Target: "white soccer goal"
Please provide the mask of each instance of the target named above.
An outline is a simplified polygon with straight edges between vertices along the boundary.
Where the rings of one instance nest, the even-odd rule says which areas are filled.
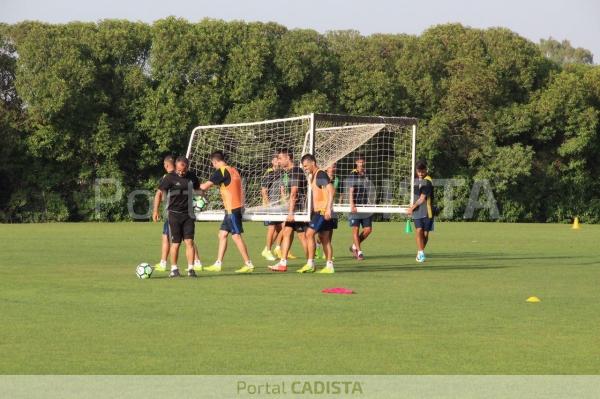
[[[209,156],[212,151],[223,150],[231,167],[236,167],[242,176],[245,196],[244,219],[281,221],[286,219],[288,206],[287,172],[281,170],[266,176],[267,170],[272,167],[272,159],[279,149],[286,148],[292,151],[297,167],[303,154],[313,153],[316,157],[320,168],[325,169],[333,164],[337,166],[338,185],[334,208],[335,212],[350,212],[349,194],[351,186],[356,190],[359,183],[363,199],[355,204],[359,213],[405,213],[411,202],[415,159],[416,119],[403,117],[379,117],[326,114],[311,114],[305,116],[248,123],[202,126],[197,127],[192,131],[187,152],[191,168],[201,180],[208,179],[212,172]],[[223,209],[217,189],[209,194],[209,205],[206,210],[196,214],[197,220],[222,220]],[[310,219],[310,186],[303,205],[296,210],[295,220],[306,221]],[[365,171],[359,182],[351,176],[357,158],[363,159]],[[266,187],[266,200],[260,187]]]

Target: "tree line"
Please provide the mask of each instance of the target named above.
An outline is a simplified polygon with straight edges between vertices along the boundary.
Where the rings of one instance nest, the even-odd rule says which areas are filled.
[[[588,50],[572,48],[569,43],[549,39],[536,44],[505,28],[475,29],[456,24],[433,26],[420,35],[390,34],[361,35],[355,31],[334,31],[321,34],[313,30],[291,29],[275,23],[228,22],[208,19],[195,23],[171,17],[150,24],[109,19],[94,23],[47,24],[35,21],[0,26],[0,222],[127,220],[125,200],[96,209],[94,181],[99,178],[115,178],[125,190],[153,189],[162,174],[161,159],[167,153],[183,154],[192,128],[197,125],[251,121],[317,112],[419,117],[418,157],[427,160],[433,177],[465,179],[468,183],[488,178],[503,221],[565,221],[575,216],[592,223],[600,222],[600,71]],[[464,187],[455,192],[456,209],[465,208],[470,192]],[[490,218],[484,209],[474,216],[480,221]]]

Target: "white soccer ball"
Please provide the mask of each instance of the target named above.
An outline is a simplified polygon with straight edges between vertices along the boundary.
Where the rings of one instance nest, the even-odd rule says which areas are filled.
[[[136,274],[138,278],[142,279],[146,279],[151,277],[153,270],[153,268],[147,263],[140,263],[136,268]]]
[[[199,212],[203,211],[207,206],[208,205],[208,201],[206,197],[202,195],[197,195],[193,197],[193,205],[194,211]]]

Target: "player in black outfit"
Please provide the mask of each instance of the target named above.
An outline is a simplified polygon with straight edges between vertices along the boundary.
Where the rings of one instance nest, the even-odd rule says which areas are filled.
[[[192,198],[195,190],[199,188],[199,180],[194,174],[188,171],[189,161],[184,157],[179,157],[176,161],[176,167],[175,171],[166,175],[161,181],[158,189],[167,192],[168,204],[168,220],[171,239],[171,246],[170,250],[171,260],[171,270],[170,277],[176,277],[180,276],[179,270],[177,264],[179,248],[182,240],[185,242],[188,265],[188,276],[192,277],[196,277],[193,264],[194,258],[194,243],[195,221],[192,205]]]

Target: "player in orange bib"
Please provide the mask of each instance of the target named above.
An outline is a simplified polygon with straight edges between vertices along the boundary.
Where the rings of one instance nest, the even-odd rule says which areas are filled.
[[[314,259],[316,246],[315,235],[318,234],[321,241],[327,262],[325,267],[317,273],[330,274],[334,273],[333,258],[333,252],[330,233],[335,227],[333,217],[333,201],[335,189],[328,175],[325,171],[318,168],[315,157],[311,154],[307,154],[302,157],[301,162],[303,169],[310,177],[310,181],[312,192],[312,199],[311,220],[306,231],[307,253],[307,263],[297,272],[301,273],[310,273],[315,271]]]
[[[244,261],[244,266],[237,270],[236,273],[251,273],[255,269],[249,257],[246,245],[242,237],[243,230],[242,219],[243,206],[244,202],[241,177],[237,169],[228,165],[225,161],[225,157],[223,151],[216,151],[211,154],[210,158],[215,171],[208,181],[200,185],[200,189],[205,191],[214,186],[219,186],[225,212],[224,219],[220,227],[219,236],[219,245],[217,259],[214,264],[202,269],[206,271],[221,272],[223,258],[227,248],[227,241],[230,233]]]

